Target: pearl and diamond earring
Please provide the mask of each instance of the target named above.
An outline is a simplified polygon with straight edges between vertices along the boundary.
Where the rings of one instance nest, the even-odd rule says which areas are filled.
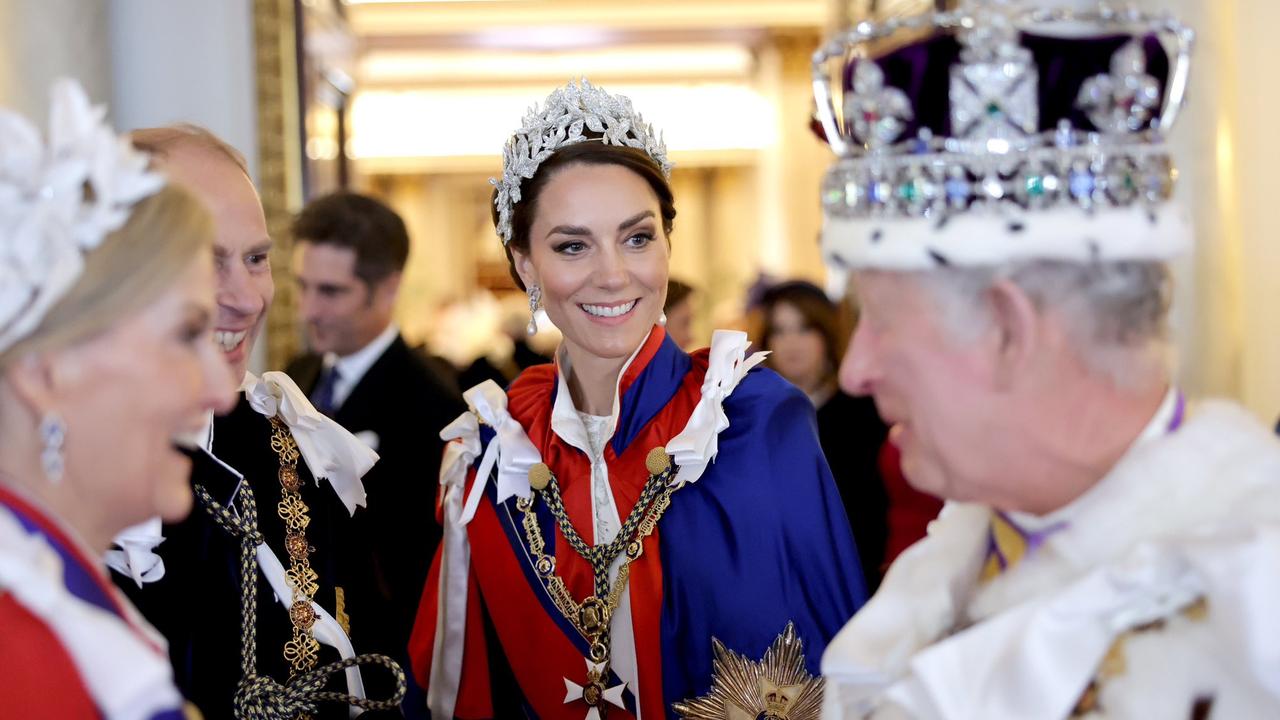
[[[531,337],[537,334],[538,330],[536,315],[541,303],[541,288],[537,285],[532,285],[527,289],[531,317],[526,329],[527,335]]]

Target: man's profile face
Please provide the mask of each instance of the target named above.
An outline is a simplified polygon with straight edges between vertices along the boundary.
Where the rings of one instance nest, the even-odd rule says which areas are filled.
[[[375,339],[390,324],[398,276],[394,275],[371,287],[356,274],[356,254],[353,249],[329,244],[310,242],[300,238],[295,246],[292,267],[297,289],[299,318],[304,328],[309,348],[315,352],[345,356],[356,352]]]
[[[253,346],[260,333],[274,294],[269,255],[272,243],[268,233],[262,207],[252,182],[235,162],[217,150],[179,142],[156,159],[160,170],[193,193],[210,210],[215,226],[214,258],[217,276],[216,294],[217,308],[213,337],[231,368],[233,382],[238,386],[246,371]]]
[[[1001,444],[1008,442],[987,420],[999,405],[986,333],[974,332],[972,339],[960,339],[941,319],[933,295],[907,273],[862,271],[854,279],[862,314],[840,370],[841,387],[852,394],[872,395],[883,420],[891,427],[889,438],[901,451],[903,473],[913,486],[925,492],[946,498],[963,500],[982,499],[987,482],[1003,474],[996,471]]]

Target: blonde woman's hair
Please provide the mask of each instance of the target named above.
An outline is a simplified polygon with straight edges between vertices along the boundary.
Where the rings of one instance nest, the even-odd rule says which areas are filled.
[[[214,232],[212,220],[202,203],[181,187],[171,184],[135,204],[126,224],[106,237],[100,246],[86,255],[83,273],[67,294],[56,303],[33,332],[0,355],[0,369],[7,367],[16,359],[33,352],[45,352],[70,346],[99,334],[123,319],[139,311],[172,287],[178,277],[199,255],[212,247]]]

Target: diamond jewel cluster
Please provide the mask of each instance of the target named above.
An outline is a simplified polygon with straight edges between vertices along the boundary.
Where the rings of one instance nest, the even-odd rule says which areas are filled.
[[[999,151],[974,153],[966,143],[930,137],[926,131],[912,141],[890,147],[902,153],[842,159],[824,177],[822,196],[826,211],[836,217],[939,217],[953,212],[996,208],[1012,203],[1024,209],[1040,209],[1069,204],[1088,211],[1096,207],[1125,207],[1137,204],[1157,205],[1171,199],[1177,171],[1163,146],[1117,142],[1100,134],[1075,131],[1066,123],[1055,132],[1036,135],[1015,146],[1005,141],[992,141]]]
[[[822,200],[829,218],[920,217],[942,220],[954,213],[1019,208],[1026,210],[1073,206],[1089,211],[1096,208],[1155,207],[1171,198],[1177,173],[1161,138],[1180,105],[1193,34],[1171,19],[1103,8],[1084,16],[1063,10],[1015,13],[1007,6],[980,6],[970,12],[943,13],[862,24],[818,50],[814,58],[815,95],[829,143],[842,156],[824,178]],[[1090,24],[1101,34],[1131,34],[1131,38],[1112,55],[1109,71],[1086,80],[1073,104],[1094,127],[1078,129],[1063,119],[1054,130],[1040,132],[1038,73],[1030,52],[1020,46],[1018,27],[1057,23]],[[948,104],[952,137],[936,137],[924,128],[913,138],[901,138],[913,113],[904,92],[886,84],[882,70],[858,46],[893,36],[897,31],[930,29],[954,32],[962,47],[959,61],[949,69]],[[1163,109],[1159,82],[1148,73],[1142,39],[1148,33],[1165,33],[1179,45]],[[853,48],[852,89],[845,95],[841,122],[831,112],[827,60],[848,56]]]
[[[505,246],[512,241],[511,221],[514,205],[521,201],[521,183],[532,178],[541,164],[560,148],[581,142],[596,141],[609,145],[634,148],[644,151],[668,178],[672,165],[668,158],[665,142],[632,106],[629,97],[611,94],[583,79],[555,90],[541,108],[534,106],[526,115],[521,126],[504,147],[502,179],[491,178],[490,182],[497,190],[494,202],[498,212],[497,232]]]

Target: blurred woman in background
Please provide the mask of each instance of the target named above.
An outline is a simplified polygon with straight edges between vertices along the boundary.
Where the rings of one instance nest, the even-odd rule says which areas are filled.
[[[694,313],[693,296],[695,292],[693,287],[679,280],[669,279],[663,313],[666,319],[664,324],[667,333],[678,347],[690,351],[694,346],[694,332],[693,327]]]
[[[887,430],[871,398],[849,396],[837,386],[837,369],[855,322],[846,306],[838,306],[817,286],[805,281],[791,281],[775,285],[763,292],[757,312],[763,327],[755,336],[761,338],[763,349],[773,351],[767,362],[780,374],[806,393],[816,408],[820,441],[842,496],[855,537],[868,589],[874,593],[885,571],[899,553],[924,536],[928,524],[939,512],[943,502],[911,487],[901,473],[897,448],[887,441]]]
[[[757,336],[765,350],[771,351],[767,364],[805,393],[816,408],[820,442],[838,487],[853,530],[868,590],[878,587],[883,569],[888,532],[887,525],[888,500],[878,460],[888,432],[870,397],[853,397],[842,392],[837,385],[837,369],[850,332],[850,323],[820,288],[808,282],[796,280],[775,285],[764,293],[760,313],[763,329]]]

